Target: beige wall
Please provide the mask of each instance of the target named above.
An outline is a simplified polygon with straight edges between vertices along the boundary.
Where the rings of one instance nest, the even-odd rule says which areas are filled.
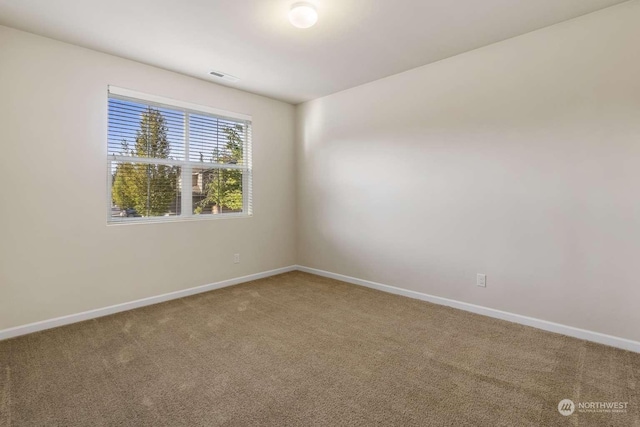
[[[290,265],[299,264],[640,341],[640,275],[635,267],[640,253],[640,55],[635,45],[640,38],[640,2],[635,1],[301,105],[296,123],[291,105],[0,26],[0,330],[29,323]],[[107,84],[253,115],[254,218],[119,226],[105,225]],[[488,274],[488,288],[475,287],[475,273]],[[241,253],[242,263],[232,264],[232,253]]]
[[[111,305],[295,264],[294,137],[294,106],[284,103],[0,26],[0,329]],[[108,84],[207,106],[253,115],[254,213],[253,218],[119,226],[106,226],[106,164],[107,88]],[[241,253],[241,264],[233,264],[233,253]]]
[[[298,264],[640,341],[640,128],[640,2],[634,1],[298,106]],[[476,273],[487,273],[487,289],[475,287]]]

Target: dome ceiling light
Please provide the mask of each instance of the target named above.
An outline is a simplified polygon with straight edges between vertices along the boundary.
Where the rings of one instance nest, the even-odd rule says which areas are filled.
[[[318,16],[316,8],[311,4],[304,2],[300,2],[292,5],[288,15],[290,23],[298,28],[308,28],[314,25],[318,21]]]

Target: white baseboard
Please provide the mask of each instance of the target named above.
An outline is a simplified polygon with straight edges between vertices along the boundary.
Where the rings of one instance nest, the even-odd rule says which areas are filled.
[[[2,330],[0,330],[0,340],[6,339],[48,329],[104,316],[145,306],[151,305],[188,296],[234,285],[292,271],[296,270],[297,266],[289,266],[231,279],[159,295],[97,309],[28,324]]]
[[[504,320],[556,333],[618,348],[634,352],[640,353],[640,342],[573,327],[543,320],[485,307],[409,290],[322,270],[303,266],[297,266],[297,270],[309,273],[379,290],[390,293],[451,307],[486,316]]]
[[[308,267],[294,265],[191,288],[79,313],[5,329],[0,331],[0,340],[6,339],[104,316],[205,292],[271,276],[297,270],[391,293],[455,308],[536,328],[614,347],[640,353],[640,342],[573,327],[490,308],[418,292],[335,273]]]

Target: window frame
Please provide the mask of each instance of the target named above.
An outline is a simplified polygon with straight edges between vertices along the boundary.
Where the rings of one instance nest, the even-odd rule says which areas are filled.
[[[156,107],[172,109],[184,113],[184,160],[129,156],[110,154],[108,147],[109,123],[107,118],[106,156],[107,192],[107,225],[120,225],[143,224],[167,222],[200,221],[241,218],[248,218],[253,216],[252,192],[252,116],[244,114],[214,108],[109,85],[107,92],[107,112],[110,98],[141,103]],[[238,212],[215,214],[193,214],[192,209],[192,185],[186,192],[189,197],[185,197],[185,189],[181,187],[181,214],[172,216],[159,216],[124,218],[112,217],[112,192],[113,178],[111,170],[112,162],[124,162],[160,165],[179,166],[181,183],[192,183],[192,172],[194,167],[210,169],[242,170],[242,186],[243,212]],[[235,164],[198,162],[189,160],[189,114],[204,115],[219,119],[228,119],[244,123],[247,127],[247,136],[244,141],[243,150],[245,162],[241,165]]]

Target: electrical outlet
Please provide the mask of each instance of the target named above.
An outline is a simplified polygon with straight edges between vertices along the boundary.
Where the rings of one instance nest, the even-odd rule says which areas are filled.
[[[240,254],[234,254],[234,263],[236,264],[240,263]]]
[[[482,287],[486,287],[486,275],[484,274],[477,274],[477,286]]]

